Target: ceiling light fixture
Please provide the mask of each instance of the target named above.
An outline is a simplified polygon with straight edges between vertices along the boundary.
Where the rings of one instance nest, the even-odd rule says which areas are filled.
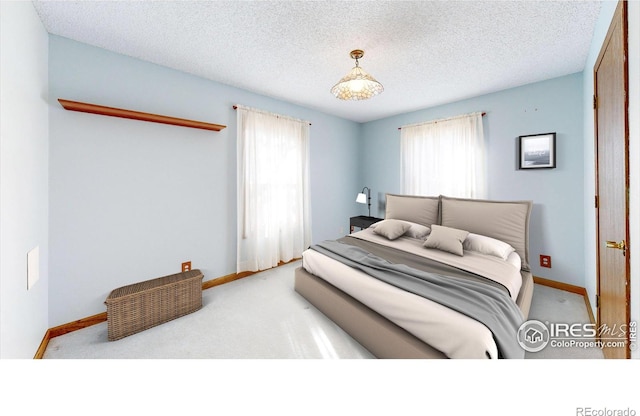
[[[379,94],[384,91],[384,87],[372,76],[359,67],[359,59],[363,57],[365,51],[359,50],[353,50],[350,54],[351,58],[355,59],[355,67],[335,85],[332,87],[331,92],[336,98],[343,100],[365,100]]]

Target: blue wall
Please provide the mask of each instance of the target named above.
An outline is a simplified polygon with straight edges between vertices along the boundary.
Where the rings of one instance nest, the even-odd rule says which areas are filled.
[[[437,107],[391,117],[364,124],[360,138],[359,183],[372,188],[372,215],[384,216],[384,193],[400,193],[400,126],[477,111],[486,112],[483,121],[487,150],[488,198],[500,200],[533,200],[534,204],[531,221],[530,256],[534,275],[584,287],[584,267],[583,150],[585,144],[583,140],[582,73],[561,77]],[[522,171],[516,170],[517,136],[549,132],[557,132],[557,168]],[[539,254],[552,255],[552,268],[539,268]],[[360,208],[362,215],[366,211]]]
[[[488,148],[488,197],[494,199],[531,199],[535,203],[531,225],[531,258],[535,266],[538,254],[552,255],[553,269],[533,268],[536,275],[583,286],[583,209],[582,74],[576,74],[438,107],[359,124],[56,36],[50,36],[49,53],[50,181],[50,327],[105,311],[103,303],[110,290],[122,285],[178,271],[181,262],[188,260],[205,273],[205,281],[235,272],[236,181],[235,116],[232,105],[238,103],[311,121],[311,169],[313,241],[335,238],[347,232],[349,216],[366,213],[366,207],[353,201],[363,185],[373,188],[372,215],[384,214],[384,192],[399,192],[399,129],[401,125],[476,111],[486,111],[484,122]],[[228,125],[219,133],[66,111],[57,103],[57,97]],[[558,133],[556,170],[516,171],[516,140],[519,135],[550,132]]]
[[[231,106],[241,104],[311,121],[311,177],[313,241],[340,237],[346,232],[357,189],[357,155],[359,127],[356,123],[217,83],[56,36],[50,36],[49,51],[50,115],[50,327],[106,311],[104,301],[111,290],[123,285],[180,271],[181,262],[191,260],[193,267],[203,270],[205,281],[235,272],[236,239],[236,113]],[[59,98],[210,122],[229,126],[220,132],[215,132],[67,111],[57,102]]]
[[[48,136],[47,75],[48,37],[31,2],[0,2],[1,58],[0,85],[0,213],[0,329],[0,358],[33,358],[48,327],[48,294],[49,284],[48,273],[49,233],[48,210]],[[27,291],[27,252],[39,246],[39,280]]]

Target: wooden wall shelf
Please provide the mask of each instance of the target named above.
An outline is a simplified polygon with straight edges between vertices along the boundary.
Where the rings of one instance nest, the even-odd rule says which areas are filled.
[[[214,131],[219,131],[227,127],[222,125],[190,120],[141,112],[103,106],[61,99],[57,99],[66,110],[83,112],[131,119],[179,126],[202,129]]]

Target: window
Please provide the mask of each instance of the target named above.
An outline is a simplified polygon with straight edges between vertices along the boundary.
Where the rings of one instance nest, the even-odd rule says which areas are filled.
[[[414,195],[445,195],[455,197],[480,198],[486,197],[485,148],[482,121],[482,115],[480,112],[446,119],[401,127],[401,184],[403,193]]]
[[[311,238],[309,181],[309,126],[308,122],[245,107],[237,106],[238,136],[237,146],[238,166],[237,191],[238,195],[237,272],[264,270],[301,256],[303,250],[310,246]]]

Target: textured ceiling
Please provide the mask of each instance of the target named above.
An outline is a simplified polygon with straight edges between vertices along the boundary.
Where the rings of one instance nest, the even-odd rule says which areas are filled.
[[[360,122],[364,122],[573,73],[583,71],[600,5],[598,1],[129,1],[33,1],[47,32],[258,93]],[[340,101],[330,94],[329,89],[354,66],[349,51],[361,48],[366,52],[359,65],[385,85],[384,93],[366,101]]]

